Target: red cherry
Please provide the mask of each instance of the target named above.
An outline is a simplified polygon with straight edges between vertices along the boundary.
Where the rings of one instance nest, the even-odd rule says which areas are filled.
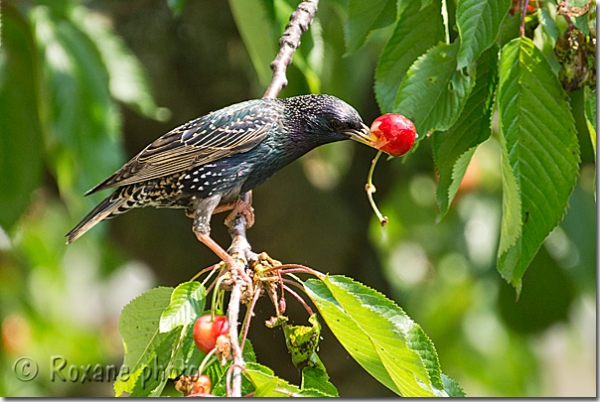
[[[196,346],[205,353],[208,353],[215,348],[217,338],[221,335],[227,335],[228,331],[228,323],[226,317],[214,315],[214,321],[211,314],[207,314],[197,319],[193,329],[193,335]]]
[[[397,157],[405,154],[412,148],[418,135],[414,125],[409,119],[400,114],[389,113],[378,117],[372,124],[370,130],[379,139],[374,147],[392,156]]]
[[[208,394],[211,392],[212,386],[211,380],[207,375],[203,374],[198,378],[198,380],[194,382],[191,388],[191,394]]]

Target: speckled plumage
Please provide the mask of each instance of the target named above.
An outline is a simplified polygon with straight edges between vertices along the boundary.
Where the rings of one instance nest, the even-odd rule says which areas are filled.
[[[67,234],[69,244],[100,221],[114,217],[131,209],[148,206],[170,208],[184,208],[189,217],[194,217],[194,230],[207,235],[210,231],[210,217],[216,207],[236,200],[243,194],[261,184],[283,167],[319,145],[351,138],[368,130],[355,110],[343,101],[329,95],[307,95],[283,99],[260,99],[243,102],[212,112],[176,128],[157,139],[110,177],[86,193],[86,195],[109,188],[119,187],[85,217],[76,227]]]

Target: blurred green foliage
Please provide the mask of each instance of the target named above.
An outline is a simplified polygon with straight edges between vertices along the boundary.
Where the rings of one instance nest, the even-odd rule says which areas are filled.
[[[123,347],[116,326],[122,306],[154,285],[176,286],[216,260],[192,235],[189,220],[179,211],[136,210],[97,228],[67,248],[63,236],[100,198],[81,196],[155,138],[187,120],[232,103],[261,96],[277,40],[297,2],[284,0],[253,1],[253,6],[264,10],[261,37],[241,25],[244,1],[230,0],[231,11],[218,2],[148,0],[133,2],[106,0],[3,1],[1,5],[0,88],[0,317],[2,341],[0,356],[0,394],[7,396],[113,396],[111,381],[81,382],[81,365],[121,366]],[[563,222],[551,233],[527,270],[520,300],[495,270],[501,218],[502,192],[498,132],[476,149],[445,218],[437,224],[436,177],[430,140],[424,137],[415,152],[402,160],[380,161],[375,174],[376,198],[391,222],[382,229],[370,210],[363,188],[374,150],[344,142],[319,148],[280,173],[253,193],[258,223],[247,233],[253,246],[282,261],[303,263],[321,271],[348,275],[394,298],[433,340],[445,372],[460,383],[469,396],[589,396],[595,393],[596,246],[595,143],[592,148],[584,114],[574,114],[581,149],[581,172]],[[343,23],[359,9],[360,1],[321,1],[319,12],[288,72],[289,85],[280,96],[319,91],[335,95],[354,105],[368,123],[380,114],[372,87],[380,53],[399,28],[392,25],[373,31],[362,48],[362,37],[352,37],[352,54],[347,56]],[[341,396],[388,396],[392,394],[361,370],[324,327],[320,356]],[[271,315],[269,305],[259,302],[256,320],[249,333],[259,362],[271,367],[277,375],[299,385],[300,377],[287,353],[282,333],[257,324]],[[52,379],[52,356],[62,356],[79,376],[78,381]],[[15,362],[26,355],[40,368],[36,378],[25,382],[17,379]],[[574,111],[592,103],[580,90],[569,97]],[[213,222],[214,237],[225,245],[228,237],[217,218]],[[499,35],[509,41],[518,27],[513,18]],[[551,29],[540,15],[541,24],[527,20],[538,36]],[[375,15],[366,32],[393,22]],[[304,312],[289,303],[290,318],[305,322]]]

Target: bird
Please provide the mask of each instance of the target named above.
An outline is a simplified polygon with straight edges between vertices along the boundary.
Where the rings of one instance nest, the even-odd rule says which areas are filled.
[[[66,235],[68,244],[73,242],[101,221],[115,217],[132,209],[150,206],[160,208],[185,208],[186,215],[193,219],[192,229],[197,238],[229,265],[232,261],[228,253],[210,237],[210,223],[213,213],[234,209],[229,217],[240,212],[247,216],[248,228],[253,224],[253,211],[244,196],[263,183],[279,170],[318,146],[333,142],[351,139],[373,147],[377,140],[354,108],[339,98],[323,94],[312,94],[283,98],[266,98],[243,101],[212,112],[177,127],[155,140],[112,175],[85,193],[87,195],[111,188],[117,188],[90,212]]]

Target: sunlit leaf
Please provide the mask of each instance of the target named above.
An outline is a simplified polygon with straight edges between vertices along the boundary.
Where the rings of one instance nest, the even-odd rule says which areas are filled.
[[[447,212],[462,180],[472,156],[477,146],[486,140],[491,134],[490,124],[492,98],[497,80],[497,49],[495,46],[483,54],[477,65],[476,84],[458,120],[448,131],[434,133],[432,143],[434,160],[440,177],[436,192],[436,197],[440,211],[437,220],[441,220]]]
[[[316,367],[305,367],[302,371],[302,381],[301,388],[303,391],[308,390],[316,390],[325,396],[338,397],[339,394],[335,386],[329,381],[329,377],[324,368]]]
[[[361,366],[383,384],[398,394],[404,396],[439,396],[446,395],[441,377],[438,358],[432,343],[420,327],[409,318],[401,308],[381,294],[363,285],[341,276],[328,276],[322,281],[310,280],[305,283],[306,292],[322,314],[329,327],[336,337]]]
[[[414,122],[419,136],[418,140],[422,140],[428,132],[436,130],[446,130],[452,126],[459,116],[468,98],[475,80],[472,72],[467,68],[457,71],[457,52],[460,44],[456,42],[450,45],[440,43],[431,49],[417,60],[409,69],[405,79],[403,80],[396,98],[393,112],[402,114]]]
[[[528,38],[522,37],[512,41],[502,49],[498,101],[501,133],[503,188],[503,218],[500,244],[498,252],[498,272],[520,292],[524,272],[546,237],[562,218],[567,207],[567,203],[576,181],[579,161],[579,149],[574,122],[563,89],[544,57]]]
[[[457,58],[458,58],[457,68],[461,69],[474,62],[478,59],[483,52],[493,44],[497,37],[500,24],[506,15],[511,5],[511,0],[460,0],[456,13],[456,21],[459,33],[461,39],[461,43]]]
[[[201,314],[204,308],[205,300],[205,288],[199,283],[200,282],[184,282],[176,287],[171,296],[171,300],[169,305],[163,312],[160,318],[160,332],[162,333],[170,331],[178,326],[192,325],[195,319]]]
[[[269,368],[256,363],[248,363],[245,367],[244,373],[250,380],[255,387],[255,397],[282,397],[294,395],[300,392],[297,386],[290,384],[286,381],[274,375],[274,372]]]
[[[173,346],[175,331],[163,334],[159,333],[159,324],[161,315],[170,302],[171,296],[174,289],[169,287],[159,287],[150,290],[136,298],[123,308],[119,321],[119,332],[123,340],[124,354],[123,369],[114,384],[116,396],[120,396],[124,392],[131,393],[138,382],[141,382],[136,390],[141,393],[141,389],[147,389],[142,382],[146,382],[150,379],[145,377],[146,373],[142,370],[154,359],[164,358],[165,354],[170,357],[169,345]],[[154,372],[150,375],[161,375]],[[149,389],[147,395],[153,390]]]
[[[396,24],[394,31],[382,53],[377,66],[375,77],[375,93],[380,109],[384,114],[392,111],[399,87],[409,68],[415,60],[429,49],[444,39],[444,27],[439,2],[435,2],[423,9],[417,1],[411,1],[405,8]]]

